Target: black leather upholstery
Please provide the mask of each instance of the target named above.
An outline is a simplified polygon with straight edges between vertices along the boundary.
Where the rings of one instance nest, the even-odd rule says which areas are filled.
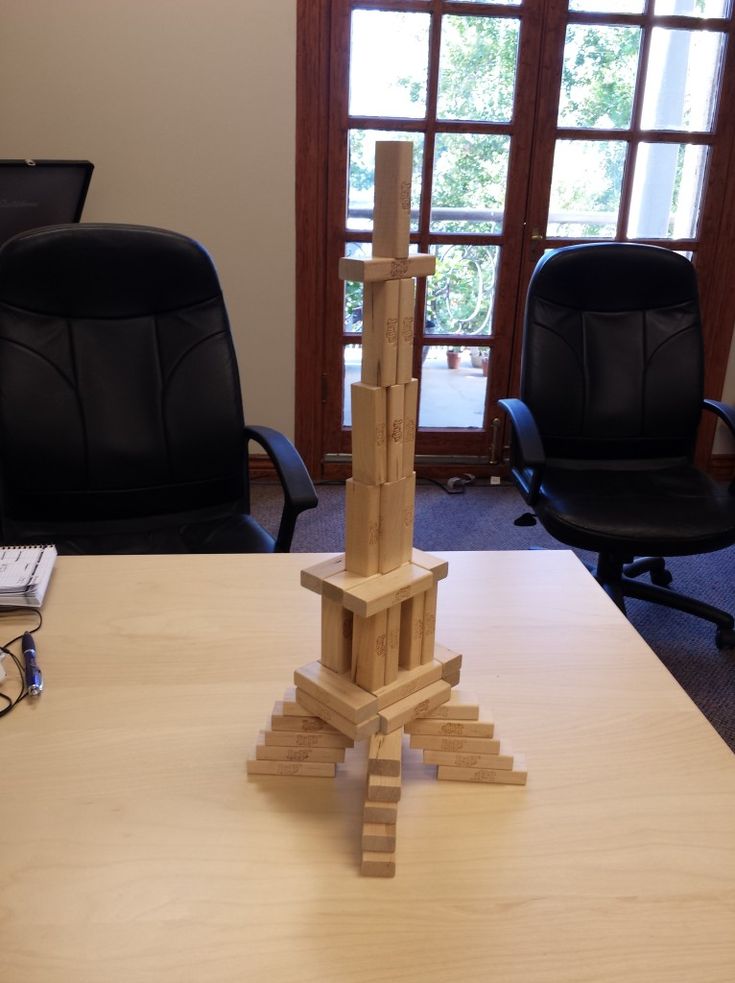
[[[281,436],[284,480],[294,486],[286,492],[288,515],[278,543],[248,514],[247,441],[272,433],[245,430],[237,365],[224,302],[214,266],[202,246],[183,235],[146,227],[88,224],[49,227],[17,235],[0,249],[0,460],[2,467],[2,534],[5,542],[51,538],[62,552],[231,552],[288,549],[296,514],[317,504],[313,486],[295,449]]]
[[[521,400],[502,400],[514,424],[513,472],[522,491],[546,529],[563,543],[599,552],[598,578],[623,607],[623,595],[641,596],[643,585],[629,583],[622,575],[622,566],[638,554],[687,555],[719,549],[735,543],[735,496],[693,466],[692,457],[703,403],[703,355],[696,275],[690,261],[670,250],[637,244],[603,243],[567,247],[550,252],[538,264],[529,287],[524,328]],[[650,599],[691,610],[691,603],[673,604],[679,595],[649,587]],[[732,616],[718,611],[719,621],[703,603],[699,612],[726,631],[733,628]],[[719,407],[723,419],[730,420],[725,407]]]

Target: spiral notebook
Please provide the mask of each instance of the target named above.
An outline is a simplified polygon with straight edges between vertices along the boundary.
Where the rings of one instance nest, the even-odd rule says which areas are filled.
[[[57,550],[52,544],[43,546],[0,546],[0,607],[26,607],[40,608],[43,602],[57,555]]]

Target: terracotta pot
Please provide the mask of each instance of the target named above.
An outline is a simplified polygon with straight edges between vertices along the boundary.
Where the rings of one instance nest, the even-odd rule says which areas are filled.
[[[489,368],[489,356],[483,356],[482,361],[482,368],[483,376],[487,377]]]
[[[449,369],[455,369],[459,368],[461,360],[461,353],[448,351],[447,354],[447,362]]]

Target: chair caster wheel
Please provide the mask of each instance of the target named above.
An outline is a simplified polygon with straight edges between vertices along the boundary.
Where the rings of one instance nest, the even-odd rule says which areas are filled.
[[[672,583],[673,577],[669,570],[664,570],[661,572],[652,572],[650,576],[651,581],[655,586],[668,587]]]
[[[715,642],[718,649],[735,648],[735,629],[729,628],[718,628],[715,637]]]

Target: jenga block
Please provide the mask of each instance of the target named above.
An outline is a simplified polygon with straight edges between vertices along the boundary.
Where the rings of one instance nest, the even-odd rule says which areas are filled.
[[[421,665],[414,669],[399,669],[395,681],[377,689],[374,694],[377,698],[379,711],[388,706],[420,690],[442,678],[442,666],[437,662],[431,664]]]
[[[383,387],[370,386],[360,383],[353,383],[351,387],[352,421],[352,475],[355,480],[370,485],[377,485],[391,479],[387,478],[387,449],[386,412],[386,391]]]
[[[401,773],[402,731],[398,729],[389,734],[378,733],[371,736],[369,743],[368,758],[368,774],[388,775],[399,777]]]
[[[309,716],[308,712],[301,705],[296,702],[294,687],[289,687],[286,691],[282,700],[276,702],[273,709],[273,713],[277,715],[304,716]]]
[[[405,561],[404,552],[404,508],[409,479],[403,478],[393,482],[387,482],[380,486],[379,566],[380,572],[384,574],[396,569]]]
[[[376,697],[353,683],[349,675],[340,675],[326,668],[319,662],[312,662],[294,671],[294,680],[296,687],[296,699],[304,706],[300,691],[308,694],[353,723],[358,724],[375,715],[378,709]]]
[[[364,740],[380,729],[380,720],[376,715],[363,722],[356,724],[336,712],[308,694],[297,688],[297,699],[328,726],[357,741]],[[312,718],[300,718],[304,719],[314,719]]]
[[[312,733],[266,730],[264,734],[265,745],[299,747],[324,747],[345,748],[354,746],[354,740],[331,728],[327,731]]]
[[[362,851],[370,851],[391,853],[395,852],[396,842],[396,824],[376,823],[368,822],[363,824],[362,837]]]
[[[405,488],[403,506],[403,524],[401,550],[401,556],[402,562],[410,562],[412,553],[414,533],[415,499],[416,481],[416,473],[412,471],[403,481],[406,483]]]
[[[354,614],[353,625],[353,642],[352,661],[354,682],[366,692],[365,696],[370,697],[373,690],[384,684],[387,647],[387,612],[383,610],[368,618],[364,618]],[[372,696],[370,700],[371,715],[377,711],[377,700]]]
[[[527,767],[523,758],[517,755],[515,764],[512,770],[454,767],[440,765],[437,769],[437,780],[461,781],[483,783],[502,784],[525,785],[527,781]]]
[[[313,710],[311,716],[284,715],[273,713],[270,722],[270,729],[274,731],[283,731],[309,733],[324,732],[336,732],[336,730],[319,715],[313,715]]]
[[[282,746],[265,744],[265,734],[261,731],[256,746],[256,760],[289,761],[299,762],[303,761],[324,762],[343,762],[345,757],[345,748],[303,747]]]
[[[415,565],[420,566],[432,572],[435,582],[445,578],[448,573],[448,561],[442,559],[413,547],[411,560]]]
[[[395,864],[395,854],[390,852],[383,852],[363,851],[362,858],[361,872],[364,876],[383,877],[389,878],[395,876],[396,869]]]
[[[409,245],[413,144],[409,141],[377,141],[375,147],[375,193],[373,217],[372,255],[382,257],[407,257]]]
[[[441,751],[455,753],[477,753],[485,755],[496,755],[500,753],[501,743],[498,738],[476,738],[437,736],[417,734],[410,734],[410,747],[416,749]]]
[[[324,580],[336,574],[342,574],[345,570],[345,558],[343,553],[335,556],[304,569],[301,572],[301,586],[321,595]],[[364,578],[352,575],[355,582],[359,582]]]
[[[437,587],[435,583],[424,595],[423,626],[423,633],[421,654],[420,661],[423,663],[429,663],[433,661],[435,645],[437,601]]]
[[[378,572],[380,559],[380,512],[381,490],[384,486],[371,485],[356,481],[351,478],[345,482],[345,563],[347,571],[364,576],[369,576]]]
[[[406,383],[404,395],[404,433],[403,456],[403,468],[402,472],[404,476],[410,475],[414,468],[415,446],[418,423],[418,379],[411,379]]]
[[[440,704],[448,699],[451,692],[450,685],[443,680],[439,680],[420,691],[389,706],[379,712],[380,722],[380,728],[383,733],[390,733],[413,719],[417,711],[429,709]]]
[[[322,595],[321,602],[321,663],[328,669],[338,674],[349,672],[351,667],[352,639],[353,626],[352,621],[353,615],[340,604]]]
[[[422,717],[458,720],[479,720],[480,712],[479,703],[476,696],[463,690],[454,690],[447,702],[426,713],[416,715]]]
[[[247,774],[254,775],[274,775],[288,777],[334,777],[336,773],[336,767],[334,763],[266,761],[259,760],[247,760]]]
[[[462,655],[449,649],[445,646],[438,644],[435,644],[433,658],[435,662],[439,662],[442,666],[442,677],[448,681],[449,677],[459,673],[462,661]]]
[[[387,471],[386,478],[387,482],[395,482],[404,477],[403,470],[404,413],[404,395],[405,385],[394,385],[386,389],[387,397],[386,435],[387,439]]]
[[[398,804],[394,802],[373,802],[366,800],[364,804],[363,817],[363,822],[384,823],[395,825],[397,821],[398,809]]]
[[[339,258],[338,275],[340,279],[355,282],[372,283],[403,279],[411,277],[426,277],[434,274],[436,266],[436,255],[416,253],[404,258],[386,258],[380,257],[363,259],[348,257]]]
[[[433,584],[433,578],[430,572],[407,562],[388,574],[361,579],[353,586],[345,586],[347,582],[341,575],[337,575],[323,582],[322,589],[326,595],[341,602],[345,607],[364,618],[371,616],[428,589]]]
[[[494,724],[490,722],[478,721],[459,721],[421,718],[411,720],[406,726],[406,732],[413,734],[453,737],[479,737],[488,738],[493,736]]]
[[[385,387],[395,384],[397,363],[399,286],[396,280],[366,284],[364,290],[364,317],[363,321],[361,382],[368,385]]]
[[[410,384],[412,379],[413,362],[414,312],[415,301],[414,288],[415,284],[413,279],[404,279],[399,281],[399,307],[398,344],[396,378],[396,382],[400,384]],[[413,469],[412,457],[410,470]],[[415,388],[417,392],[417,382]]]
[[[397,604],[387,610],[387,646],[384,685],[389,685],[395,682],[398,676],[400,648],[401,611],[403,605]]]
[[[460,681],[460,672],[458,671],[456,672],[447,674],[444,678],[448,682],[450,686],[454,687],[458,685]]]
[[[401,605],[401,627],[399,665],[405,669],[414,669],[422,663],[422,652],[424,628],[424,612],[426,592],[410,598]]]
[[[401,796],[401,777],[374,775],[368,775],[367,784],[367,800],[373,802],[390,802],[394,803],[399,801]]]
[[[462,752],[445,752],[426,749],[423,753],[423,759],[426,764],[444,765],[453,767],[480,768],[503,770],[512,770],[514,766],[514,758],[512,754],[503,753],[495,755],[485,755]]]

